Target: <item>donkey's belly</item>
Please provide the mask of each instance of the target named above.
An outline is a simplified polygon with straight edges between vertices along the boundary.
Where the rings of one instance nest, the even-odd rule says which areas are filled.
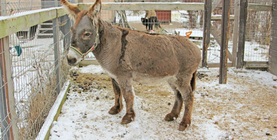
[[[149,75],[143,74],[134,73],[133,76],[133,80],[139,83],[144,84],[151,85],[158,84],[162,82],[166,81],[171,78],[173,78],[176,76],[170,76],[158,77],[154,77]]]

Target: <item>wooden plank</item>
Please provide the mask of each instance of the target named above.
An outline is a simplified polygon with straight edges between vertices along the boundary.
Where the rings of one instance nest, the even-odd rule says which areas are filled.
[[[238,43],[237,60],[237,66],[235,67],[239,68],[242,68],[244,64],[244,57],[245,41],[245,36],[246,24],[247,16],[247,12],[246,8],[248,3],[248,0],[240,0],[240,15],[239,19],[240,17],[239,23],[240,27],[239,25],[239,34],[238,38],[239,37]]]
[[[5,91],[7,100],[8,114],[10,114],[6,117],[9,117],[10,133],[10,138],[11,140],[15,139],[16,140],[18,139],[18,135],[17,134],[19,133],[18,129],[17,124],[15,121],[17,117],[15,109],[15,107],[14,90],[12,76],[12,68],[11,64],[12,64],[10,56],[9,47],[9,37],[6,37],[1,39],[1,48],[2,48],[1,52],[6,52],[2,54],[3,58],[1,58],[3,62],[2,65],[3,72],[4,78],[3,78],[5,85]]]
[[[208,63],[208,66],[209,68],[218,67],[216,68],[220,67],[220,63]],[[227,63],[227,67],[231,67],[232,65],[232,63]]]
[[[237,62],[237,56],[238,42],[239,26],[239,1],[241,0],[235,0],[234,7],[235,7],[234,10],[234,14],[236,15],[234,20],[233,33],[233,41],[232,56],[232,61],[233,65],[231,66],[235,67]]]
[[[272,9],[272,5],[265,5],[257,4],[249,3],[247,9],[250,11],[271,11]]]
[[[211,20],[215,21],[222,20],[222,15],[212,15],[211,18]],[[230,15],[230,19],[228,20],[234,20],[235,19],[235,15]]]
[[[204,10],[204,3],[181,3],[163,2],[127,2],[129,3],[123,2],[103,2],[102,5],[102,10],[154,10],[152,9],[157,10]],[[82,3],[77,5],[82,10],[86,10],[94,3]]]
[[[210,44],[210,35],[211,19],[211,14],[212,2],[209,0],[205,0],[205,4],[204,17],[204,21],[203,42],[202,60],[202,67],[207,67],[207,50]]]
[[[229,25],[230,9],[231,1],[229,0],[224,0],[223,3],[222,21],[222,29],[221,36],[222,34],[221,41],[220,59],[219,82],[219,84],[226,84],[227,82],[227,67],[228,53],[228,49],[229,31]]]
[[[269,53],[269,71],[273,74],[277,75],[277,1],[272,1],[272,13],[271,30],[271,37],[272,37],[271,39]]]
[[[246,61],[245,64],[245,68],[250,69],[267,69],[269,66],[268,62],[253,61]]]
[[[4,39],[0,39],[0,62],[1,66],[0,66],[1,88],[1,107],[0,112],[1,110],[0,118],[1,116],[1,127],[7,130],[5,131],[7,132],[2,132],[2,139],[3,139],[7,140],[12,139],[13,135],[12,134],[12,128],[8,126],[11,124],[10,116],[9,111],[10,113],[10,108],[8,103],[9,97],[8,95],[7,80],[5,60]]]
[[[22,30],[26,29],[43,22],[54,19],[55,17],[65,15],[66,13],[61,7],[57,8],[53,8],[37,10],[34,10],[30,12],[22,13],[12,16],[1,18],[0,23],[0,38],[7,36]]]

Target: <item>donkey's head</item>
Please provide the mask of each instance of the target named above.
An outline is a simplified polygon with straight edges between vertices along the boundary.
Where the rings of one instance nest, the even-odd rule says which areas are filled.
[[[88,9],[90,10],[85,10],[81,11],[77,6],[70,3],[66,0],[60,0],[61,4],[64,6],[65,10],[69,12],[69,15],[75,22],[74,26],[71,29],[72,34],[71,41],[71,45],[68,52],[67,57],[68,63],[71,65],[76,65],[83,59],[85,55],[92,51],[96,48],[100,41],[99,38],[98,29],[99,25],[98,24],[100,11],[101,9],[101,0],[96,0],[96,2]]]

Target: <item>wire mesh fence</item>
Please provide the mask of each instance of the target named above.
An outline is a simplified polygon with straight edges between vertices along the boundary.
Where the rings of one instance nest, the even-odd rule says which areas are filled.
[[[41,128],[59,92],[58,90],[63,84],[67,78],[69,67],[65,58],[66,52],[69,46],[70,31],[71,22],[67,16],[59,18],[58,24],[56,25],[51,21],[45,22],[34,26],[27,30],[15,33],[9,36],[9,49],[5,51],[1,51],[1,55],[10,56],[11,62],[12,78],[14,101],[16,116],[13,116],[14,119],[10,119],[11,114],[1,114],[1,129],[2,135],[0,135],[0,139],[6,139],[12,131],[10,128],[15,123],[18,130],[18,134],[14,134],[20,139],[35,139]],[[56,28],[60,29],[58,40],[54,41],[53,37],[57,35],[52,31]],[[3,108],[8,108],[9,102],[3,104],[1,102],[1,112],[10,112],[2,109]],[[1,91],[7,91],[5,87],[9,82],[2,82],[1,87]],[[5,77],[5,72],[0,75]],[[1,97],[1,101],[5,99],[5,97]],[[6,67],[2,65],[2,69]],[[58,47],[58,50],[53,48]],[[6,95],[2,92],[1,95]]]
[[[244,59],[246,61],[268,61],[269,53],[269,48],[271,36],[271,20],[272,14],[271,16],[271,11],[248,11],[247,15],[246,38],[245,46],[246,46],[245,50]],[[248,2],[249,4],[270,5],[272,4],[272,0],[249,0]]]

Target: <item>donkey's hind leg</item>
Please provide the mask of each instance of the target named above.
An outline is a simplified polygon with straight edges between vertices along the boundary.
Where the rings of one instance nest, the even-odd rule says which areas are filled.
[[[184,101],[185,106],[185,110],[184,115],[180,124],[179,125],[179,129],[180,131],[184,131],[187,127],[191,125],[191,118],[193,106],[193,101],[194,97],[193,92],[193,86],[191,81],[196,80],[191,78],[196,78],[191,75],[190,76],[180,77],[177,78],[176,84],[178,88],[181,93],[182,97]]]
[[[175,85],[173,79],[169,79],[168,82],[174,92],[175,96],[175,102],[173,107],[170,113],[169,113],[165,116],[165,120],[168,121],[172,121],[178,117],[182,108],[183,102],[182,96],[181,94]]]
[[[122,101],[122,95],[118,84],[113,78],[112,81],[113,89],[115,96],[115,105],[109,110],[109,114],[112,114],[113,115],[118,113],[122,110],[123,106]]]

